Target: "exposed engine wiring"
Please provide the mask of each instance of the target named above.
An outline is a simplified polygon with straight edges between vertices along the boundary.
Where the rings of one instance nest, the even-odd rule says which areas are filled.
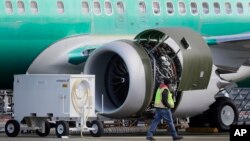
[[[159,35],[160,36],[153,35],[153,37],[161,37],[159,38],[150,38],[150,37],[145,40],[140,38],[138,42],[140,44],[144,47],[145,51],[149,54],[150,59],[151,59],[153,76],[156,83],[160,83],[162,80],[167,79],[171,81],[171,86],[175,96],[177,92],[176,91],[178,86],[180,74],[181,70],[177,70],[177,68],[182,68],[175,65],[177,64],[180,65],[180,63],[177,57],[177,56],[180,51],[180,49],[176,52],[170,48],[170,47],[165,41],[170,37],[166,35],[163,35],[165,36]]]

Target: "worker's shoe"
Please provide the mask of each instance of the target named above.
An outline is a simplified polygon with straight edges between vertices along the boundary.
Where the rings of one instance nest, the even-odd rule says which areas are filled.
[[[151,137],[146,137],[146,139],[152,141],[157,140],[155,138]]]
[[[184,138],[181,136],[175,136],[177,137],[173,137],[173,141],[180,140]]]

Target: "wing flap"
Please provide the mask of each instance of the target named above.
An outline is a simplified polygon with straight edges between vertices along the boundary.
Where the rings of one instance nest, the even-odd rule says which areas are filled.
[[[250,33],[245,33],[247,34],[241,34],[224,36],[204,37],[207,42],[210,48],[214,65],[218,66],[219,71],[223,73],[230,73],[237,72],[239,68],[243,65],[249,65],[250,63]]]

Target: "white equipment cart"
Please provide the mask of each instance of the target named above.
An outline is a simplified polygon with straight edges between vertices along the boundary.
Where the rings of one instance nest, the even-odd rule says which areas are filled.
[[[50,132],[50,128],[55,128],[55,132],[57,137],[68,136],[70,130],[83,132],[88,130],[94,136],[100,136],[103,132],[103,126],[100,122],[96,120],[97,118],[95,111],[95,75],[89,75],[51,74],[27,74],[23,75],[14,75],[14,89],[13,93],[14,105],[14,119],[8,121],[5,126],[5,130],[6,134],[10,137],[15,137],[19,134],[20,130],[35,130],[37,134],[42,137],[47,136]]]

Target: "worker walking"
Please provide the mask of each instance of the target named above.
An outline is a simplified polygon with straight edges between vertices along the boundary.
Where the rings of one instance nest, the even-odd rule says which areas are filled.
[[[183,137],[178,135],[175,128],[173,121],[171,110],[171,108],[174,108],[174,101],[172,97],[172,94],[169,88],[170,84],[170,80],[166,80],[162,82],[157,90],[155,98],[155,101],[154,106],[156,109],[155,117],[151,124],[151,126],[147,133],[147,135],[146,139],[149,140],[155,140],[155,138],[153,138],[153,134],[156,130],[158,124],[160,123],[161,119],[165,119],[167,121],[169,129],[170,129],[173,140],[178,140],[183,139]]]

